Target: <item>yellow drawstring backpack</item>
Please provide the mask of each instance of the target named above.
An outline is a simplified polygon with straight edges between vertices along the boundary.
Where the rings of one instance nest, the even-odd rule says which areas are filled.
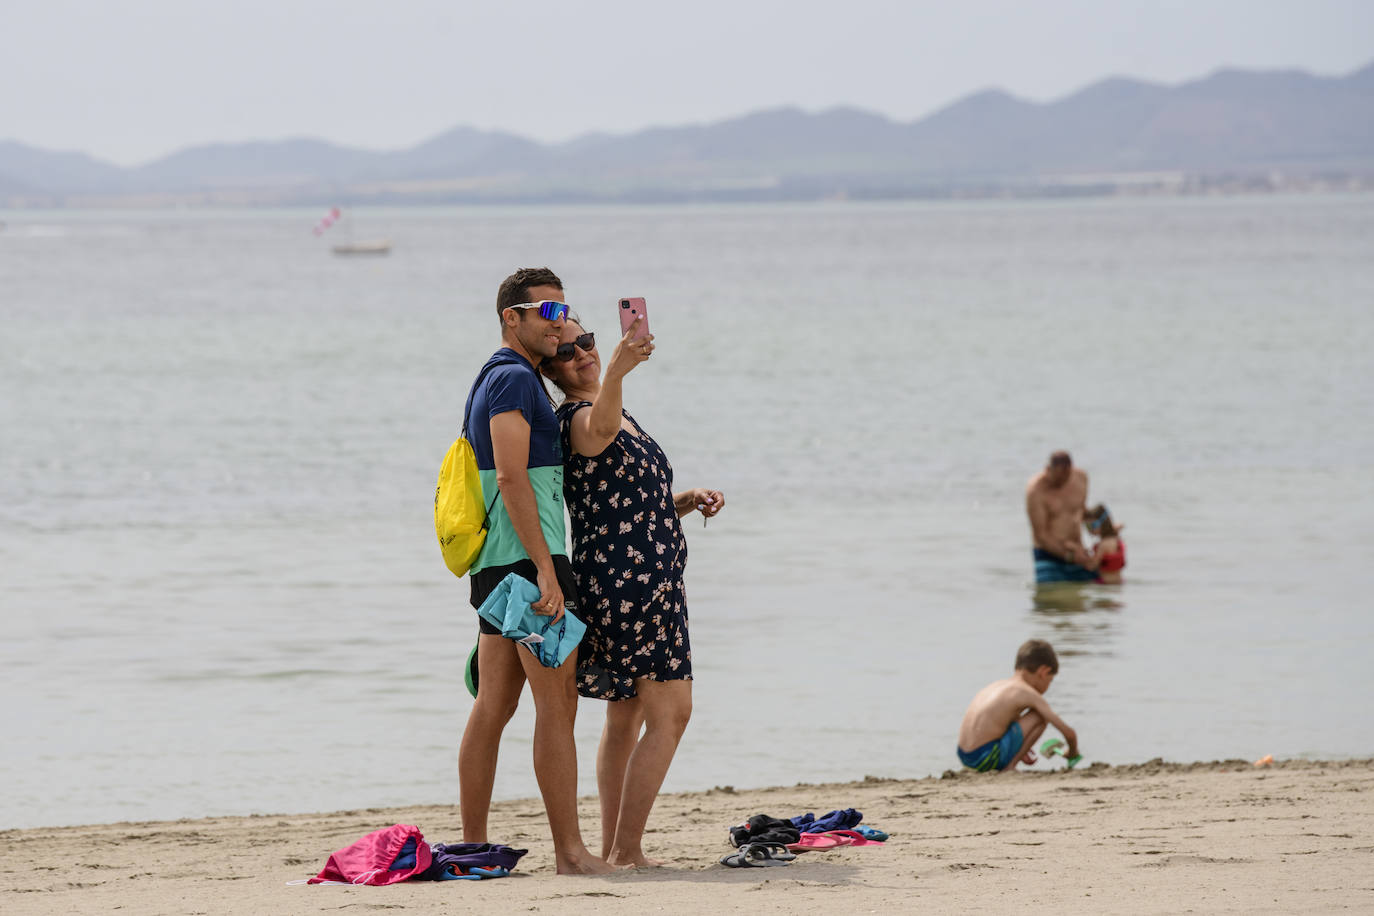
[[[436,533],[445,564],[458,577],[465,575],[477,559],[487,536],[489,517],[499,492],[483,512],[484,498],[475,454],[466,436],[473,396],[487,373],[497,363],[486,366],[475,381],[468,398],[460,437],[455,440],[444,457],[439,474],[434,503]]]

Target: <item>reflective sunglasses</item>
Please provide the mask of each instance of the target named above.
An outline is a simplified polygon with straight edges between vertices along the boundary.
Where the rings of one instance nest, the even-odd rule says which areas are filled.
[[[566,303],[550,300],[510,306],[517,309],[525,309],[538,308],[540,317],[550,321],[555,321],[568,316],[569,308]]]
[[[590,351],[595,345],[594,333],[588,332],[577,337],[573,342],[561,344],[557,347],[555,358],[563,362],[571,361],[575,355],[574,346],[585,351]]]

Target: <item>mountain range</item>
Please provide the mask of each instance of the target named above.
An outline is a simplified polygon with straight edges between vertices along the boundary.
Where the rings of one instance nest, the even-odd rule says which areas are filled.
[[[903,123],[849,106],[810,114],[794,107],[766,110],[703,125],[652,128],[625,135],[589,134],[563,144],[543,144],[511,133],[456,127],[410,149],[382,152],[349,148],[311,139],[197,146],[138,167],[122,168],[77,152],[55,152],[0,140],[0,202],[12,206],[178,203],[241,203],[250,204],[604,200],[791,199],[842,196],[878,197],[1019,192],[1120,186],[1124,182],[1277,175],[1374,177],[1374,63],[1344,77],[1323,77],[1300,71],[1221,70],[1195,81],[1171,87],[1125,78],[1106,78],[1060,100],[1037,104],[994,89],[975,93],[915,122]]]

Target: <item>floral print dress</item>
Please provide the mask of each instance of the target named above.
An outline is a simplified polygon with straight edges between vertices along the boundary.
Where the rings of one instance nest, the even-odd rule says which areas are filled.
[[[572,563],[587,629],[579,654],[577,685],[581,696],[616,701],[636,696],[635,678],[663,681],[691,678],[691,658],[683,576],[687,557],[686,543],[672,496],[673,470],[663,450],[626,411],[621,411],[638,435],[622,428],[600,456],[590,457],[575,454],[570,441],[570,421],[577,410],[591,406],[589,401],[562,404],[557,411],[565,463],[564,494],[572,525]]]

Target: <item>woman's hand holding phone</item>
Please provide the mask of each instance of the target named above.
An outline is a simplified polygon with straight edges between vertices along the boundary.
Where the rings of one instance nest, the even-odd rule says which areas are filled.
[[[643,297],[628,297],[619,299],[619,322],[622,333],[628,332],[632,326],[637,324],[638,329],[635,334],[636,338],[642,339],[650,335],[650,329],[646,302]]]
[[[654,350],[653,334],[642,337],[638,336],[643,317],[633,319],[625,331],[624,336],[618,341],[605,370],[607,378],[622,378],[638,365],[648,359]]]

